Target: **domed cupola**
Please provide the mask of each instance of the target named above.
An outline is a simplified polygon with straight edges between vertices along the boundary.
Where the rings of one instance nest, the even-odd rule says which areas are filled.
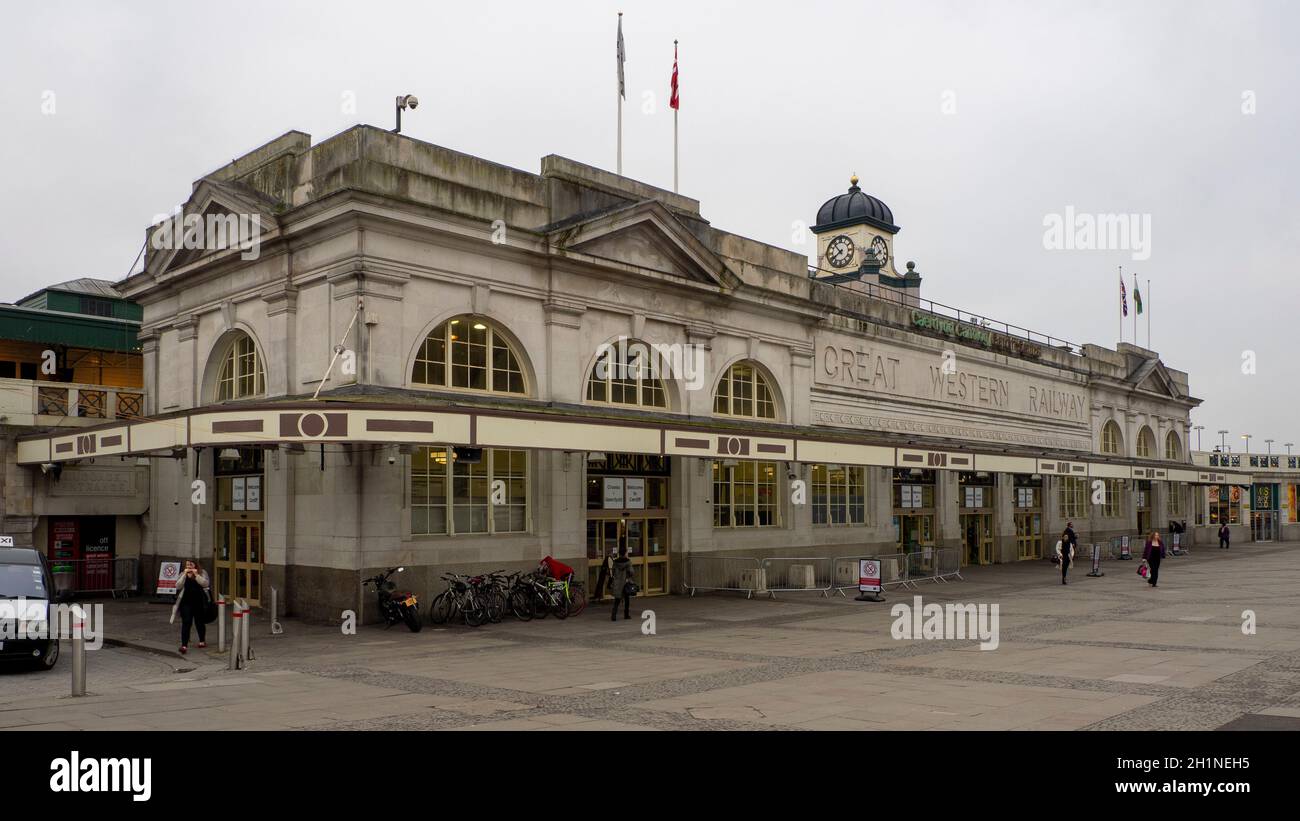
[[[855,174],[851,179],[851,185],[847,192],[827,200],[818,210],[816,223],[812,228],[812,232],[819,233],[830,230],[865,224],[893,234],[899,233],[900,228],[894,224],[892,212],[887,205],[875,197],[865,193],[858,187],[858,178]]]

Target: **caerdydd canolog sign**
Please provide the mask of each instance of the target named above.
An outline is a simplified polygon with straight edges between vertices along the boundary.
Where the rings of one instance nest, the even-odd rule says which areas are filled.
[[[1088,424],[1090,413],[1086,386],[1054,376],[1004,368],[961,351],[946,362],[941,351],[926,352],[835,333],[818,333],[815,338],[814,381],[816,385],[920,401],[926,403],[990,411],[998,411],[1060,423]]]

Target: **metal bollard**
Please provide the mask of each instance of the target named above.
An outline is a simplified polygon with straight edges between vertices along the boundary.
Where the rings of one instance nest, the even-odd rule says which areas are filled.
[[[252,617],[251,608],[245,600],[241,602],[243,612],[241,630],[242,656],[246,666],[248,661],[254,658],[251,644],[252,622]]]
[[[271,613],[270,611],[271,627],[270,634],[273,636],[281,635],[284,631],[282,626],[278,620],[278,590],[272,585],[271,592]]]
[[[232,628],[228,667],[229,670],[236,670],[242,668],[240,626],[242,619],[242,612],[239,602],[235,601],[232,608],[231,624]]]
[[[72,608],[72,675],[71,696],[86,696],[86,654],[84,640],[84,626],[86,615],[83,609],[78,605]]]
[[[222,653],[226,652],[226,623],[225,619],[226,613],[226,603],[223,595],[218,597],[218,636],[219,642],[218,651]]]

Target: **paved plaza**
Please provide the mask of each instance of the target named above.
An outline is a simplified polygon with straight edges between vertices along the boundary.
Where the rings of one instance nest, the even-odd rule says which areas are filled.
[[[963,581],[888,592],[884,604],[788,593],[773,601],[719,593],[634,600],[633,620],[611,623],[603,606],[568,620],[425,629],[420,633],[368,626],[347,637],[336,627],[285,620],[286,635],[271,638],[265,620],[255,624],[255,658],[244,670],[230,671],[215,649],[177,656],[167,608],[138,601],[105,603],[107,634],[117,645],[89,653],[89,697],[69,697],[69,657],[52,673],[0,672],[0,729],[625,729],[629,730],[1126,729],[1300,728],[1300,543],[1198,549],[1194,555],[1166,560],[1157,590],[1135,576],[1136,562],[1107,561],[1102,578],[1088,578],[1082,566],[1065,587],[1047,562],[970,568]],[[998,604],[1001,628],[997,650],[980,650],[978,641],[910,641],[891,638],[891,607],[916,595],[928,603]],[[643,635],[640,612],[653,609],[655,635]],[[1254,611],[1256,632],[1242,633],[1245,610]]]

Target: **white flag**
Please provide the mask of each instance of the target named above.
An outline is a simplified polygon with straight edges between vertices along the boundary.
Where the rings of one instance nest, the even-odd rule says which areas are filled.
[[[620,96],[625,100],[624,64],[626,60],[625,46],[621,26],[621,14],[618,22],[617,45],[616,49],[617,55],[617,62],[618,84]]]

